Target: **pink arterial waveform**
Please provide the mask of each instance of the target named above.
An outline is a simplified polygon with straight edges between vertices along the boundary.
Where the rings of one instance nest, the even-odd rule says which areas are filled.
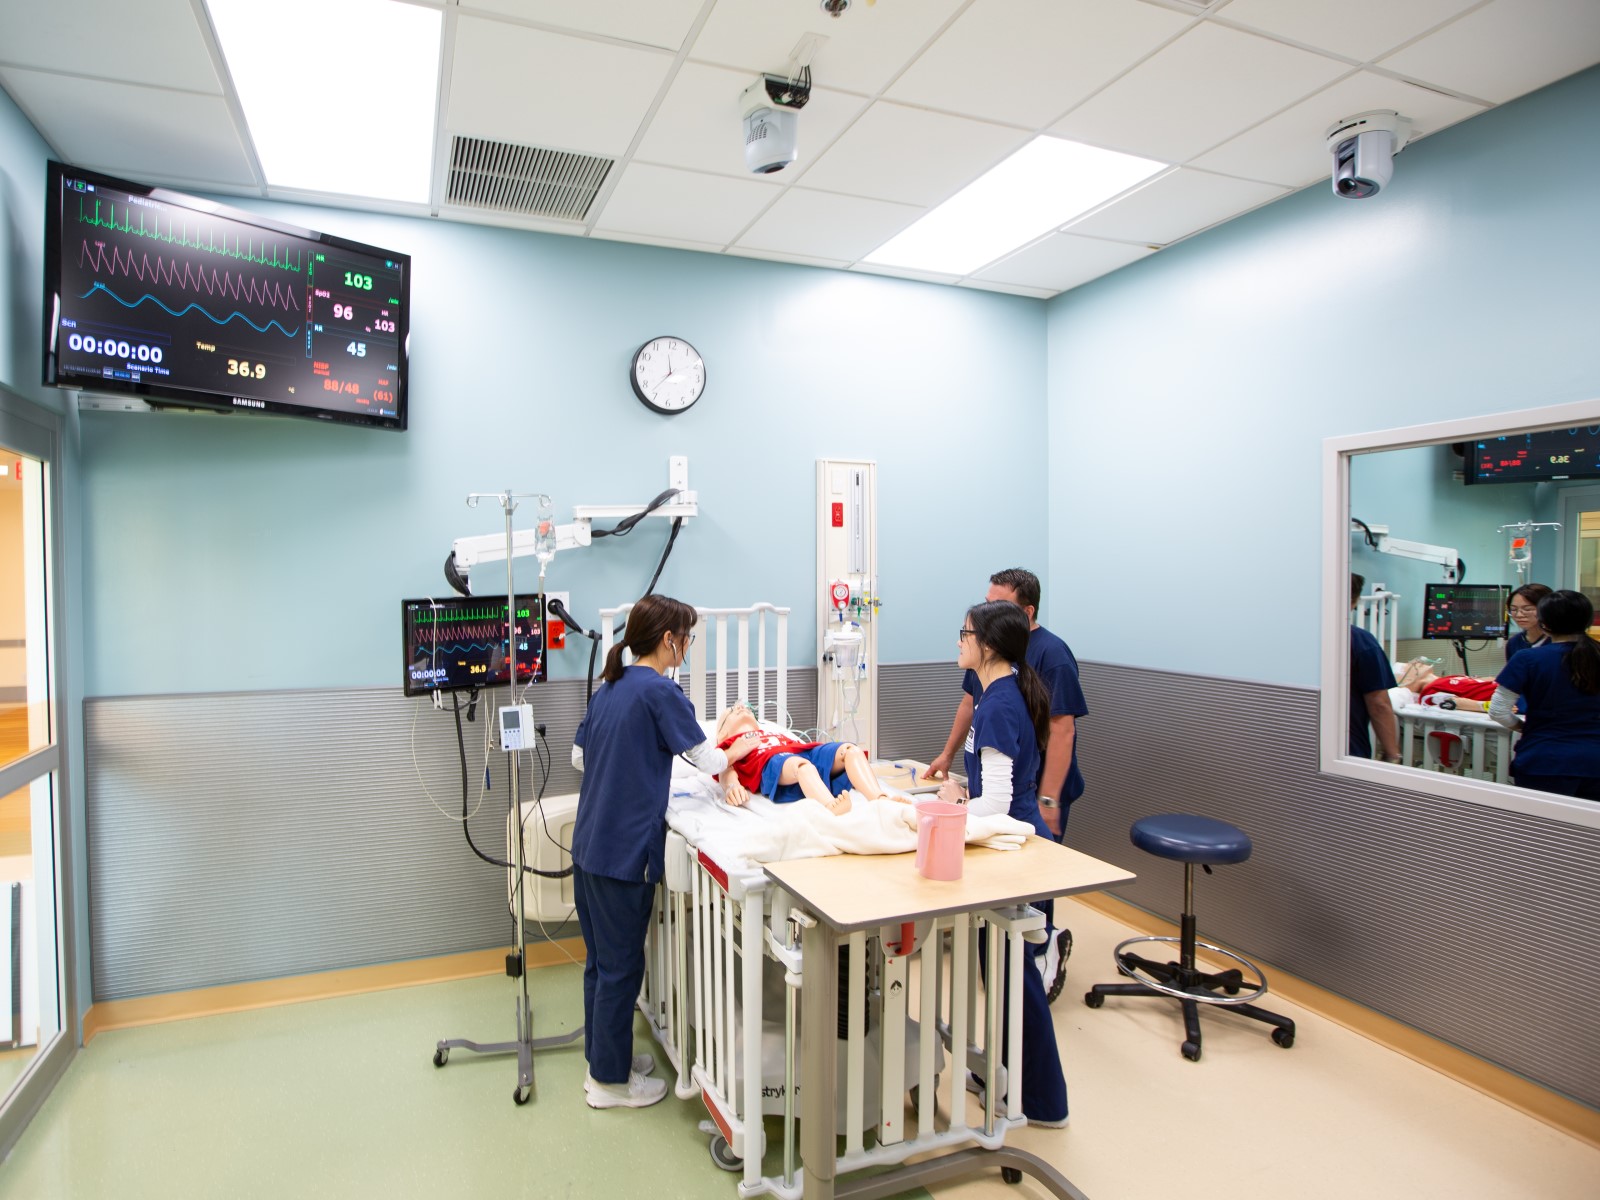
[[[85,240],[80,251],[79,265],[99,274],[128,276],[146,283],[164,284],[181,290],[223,297],[237,303],[247,303],[294,313],[304,311],[298,290],[288,284],[262,281],[229,271],[198,267],[190,263],[142,254],[97,242]]]

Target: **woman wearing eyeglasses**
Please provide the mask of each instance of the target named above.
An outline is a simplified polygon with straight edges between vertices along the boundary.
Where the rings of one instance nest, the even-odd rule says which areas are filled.
[[[1041,677],[1027,663],[1030,623],[1027,611],[1008,601],[994,601],[971,607],[959,635],[958,665],[975,673],[979,687],[963,758],[969,784],[964,792],[952,779],[940,790],[939,799],[967,803],[970,812],[985,814],[1003,813],[1030,824],[1041,838],[1052,837],[1039,809],[1037,790],[1050,723],[1050,694]],[[1039,971],[1031,966],[1022,973],[1022,1049],[1026,1065],[1022,1081],[1022,1111],[1031,1124],[1060,1127],[1068,1120],[1067,1092],[1044,983]],[[1044,947],[1028,944],[1027,954],[1036,956]],[[1009,1045],[1009,1034],[1004,1034],[1000,1045]]]
[[[1505,658],[1507,662],[1519,652],[1548,641],[1547,636],[1539,626],[1537,619],[1538,604],[1552,592],[1545,584],[1529,583],[1515,589],[1511,594],[1508,605],[1508,615],[1519,631],[1508,638],[1505,647]]]
[[[708,743],[687,697],[667,673],[683,665],[698,615],[689,604],[652,593],[631,608],[622,641],[610,648],[602,680],[574,737],[574,763],[584,769],[571,847],[575,902],[587,955],[584,970],[585,1054],[589,1067],[584,1094],[590,1108],[645,1107],[664,1098],[666,1082],[649,1077],[654,1059],[632,1053],[633,1012],[646,967],[645,941],[657,883],[664,873],[666,818],[673,756],[684,752],[700,769],[716,774],[749,752],[754,742],[736,742],[724,753]],[[623,665],[624,647],[634,655],[632,665]]]
[[[1594,605],[1582,592],[1563,590],[1550,593],[1538,604],[1537,621],[1549,640],[1513,656],[1497,678],[1497,689],[1488,709],[1490,718],[1508,729],[1523,729],[1509,770],[1516,785],[1600,802],[1600,646],[1587,635],[1594,619]],[[1526,718],[1519,718],[1514,711],[1519,696],[1526,700]]]

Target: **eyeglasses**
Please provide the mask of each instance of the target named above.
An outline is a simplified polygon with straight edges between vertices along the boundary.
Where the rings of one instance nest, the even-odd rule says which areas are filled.
[[[975,636],[975,631],[969,628],[964,627],[958,631],[958,641],[963,640],[969,636]]]
[[[1514,616],[1531,616],[1536,615],[1537,607],[1510,606],[1508,612]]]

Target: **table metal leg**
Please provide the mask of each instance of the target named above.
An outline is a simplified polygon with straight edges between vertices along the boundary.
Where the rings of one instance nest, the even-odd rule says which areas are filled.
[[[835,1046],[838,1017],[838,937],[823,921],[813,919],[802,932],[802,969],[805,985],[800,990],[803,1063],[801,1093],[801,1154],[804,1171],[803,1200],[829,1200],[835,1195],[836,1149],[835,1092],[838,1084]]]

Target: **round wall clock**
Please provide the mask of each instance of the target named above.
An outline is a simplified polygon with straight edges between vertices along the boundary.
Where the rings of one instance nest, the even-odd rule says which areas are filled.
[[[705,389],[706,371],[703,358],[689,342],[679,337],[659,336],[643,344],[633,355],[629,379],[635,394],[649,408],[664,415],[684,412],[696,403]]]

